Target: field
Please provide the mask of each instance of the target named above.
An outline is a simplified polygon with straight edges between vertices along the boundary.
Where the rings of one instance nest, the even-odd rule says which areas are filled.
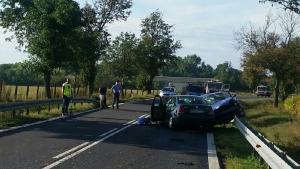
[[[20,101],[29,100],[46,99],[45,94],[45,90],[43,86],[20,86],[16,86],[4,85],[6,86],[2,86],[2,91],[0,93],[0,102],[5,102]],[[147,96],[147,92],[145,91],[138,90],[124,89],[124,97],[121,96],[121,99],[130,98],[134,96]],[[61,92],[62,88],[60,87],[51,87],[51,93],[53,98],[61,98],[62,96]],[[87,89],[85,88],[76,88],[75,91],[75,97],[87,97]],[[112,98],[112,94],[111,90],[108,90],[107,97],[108,99]],[[152,90],[152,94],[157,94],[159,90]],[[96,90],[95,93],[97,92]]]
[[[274,108],[272,105],[272,101],[268,100],[264,100],[248,101],[240,101],[242,105],[245,109],[246,115],[246,121],[254,128],[262,134],[268,139],[276,144],[281,150],[285,152],[293,159],[300,164],[300,129],[299,116],[293,116],[288,114],[281,108]],[[259,160],[253,154],[253,149],[244,137],[240,133],[234,124],[233,125],[229,125],[225,128],[218,126],[214,129],[215,135],[215,139],[217,150],[225,165],[227,169],[238,169],[266,168],[266,164],[262,165],[259,165]],[[281,104],[280,107],[284,107]]]

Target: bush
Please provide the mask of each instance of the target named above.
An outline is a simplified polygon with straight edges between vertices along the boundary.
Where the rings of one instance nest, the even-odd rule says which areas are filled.
[[[291,98],[287,98],[284,102],[284,108],[289,114],[293,115],[297,115],[299,113],[300,109],[300,97],[295,97]]]

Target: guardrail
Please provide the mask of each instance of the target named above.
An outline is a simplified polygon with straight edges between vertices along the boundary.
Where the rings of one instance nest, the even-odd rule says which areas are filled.
[[[252,146],[254,151],[259,155],[261,165],[264,161],[268,164],[269,168],[276,169],[300,169],[300,165],[297,163],[275,145],[264,137],[264,136],[255,130],[241,118],[235,117],[234,121],[239,130],[244,136]]]
[[[25,109],[27,110],[27,114],[29,114],[29,109],[34,107],[38,107],[38,114],[40,111],[40,107],[43,106],[48,106],[49,111],[50,110],[50,106],[53,105],[57,104],[58,108],[60,107],[60,104],[62,104],[62,99],[60,98],[52,98],[54,99],[38,100],[28,101],[16,102],[6,103],[0,104],[0,112],[13,111],[13,112],[16,110]],[[72,101],[73,104],[80,103],[91,103],[98,104],[99,102],[99,101],[89,98],[73,98]]]

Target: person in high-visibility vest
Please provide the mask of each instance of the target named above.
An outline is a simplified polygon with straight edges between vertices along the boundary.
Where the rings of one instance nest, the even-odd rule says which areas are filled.
[[[63,100],[62,111],[62,115],[68,115],[68,109],[69,103],[72,98],[72,88],[70,79],[68,78],[65,83],[62,84],[62,88]]]

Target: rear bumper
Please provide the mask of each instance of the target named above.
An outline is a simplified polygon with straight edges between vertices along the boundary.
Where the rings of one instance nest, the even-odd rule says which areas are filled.
[[[200,117],[194,116],[183,116],[185,115],[181,116],[174,117],[174,123],[175,123],[179,125],[194,126],[201,126],[212,125],[214,123],[215,119],[214,115],[210,115],[205,117],[201,116]]]

